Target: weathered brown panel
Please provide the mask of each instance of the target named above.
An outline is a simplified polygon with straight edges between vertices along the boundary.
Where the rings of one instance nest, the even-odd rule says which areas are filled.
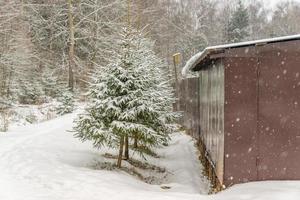
[[[187,79],[181,79],[179,83],[179,110],[181,111],[185,111],[186,107],[186,92],[185,94],[186,89],[186,85]]]
[[[179,121],[179,123],[185,127],[186,127],[185,122],[186,116],[188,113],[186,111],[186,103],[187,99],[186,94],[187,83],[188,79],[181,79],[179,82],[179,92],[178,90],[179,95],[177,96],[179,96],[177,102],[179,102],[179,111],[180,111],[182,115]]]
[[[198,82],[199,82],[198,78],[190,78],[188,79],[187,79],[186,108],[186,112],[187,114],[185,119],[186,123],[185,123],[190,135],[191,135],[195,138],[199,138],[199,124],[198,105]]]
[[[182,111],[183,115],[181,123],[185,128],[187,133],[195,138],[199,138],[199,106],[198,101],[199,95],[198,91],[199,83],[199,79],[197,78],[191,78],[187,79],[181,80],[180,85],[180,111]]]
[[[259,165],[258,170],[259,180],[300,180],[300,91],[300,40],[273,44],[269,44],[259,49],[260,60],[259,102],[259,154]]]
[[[257,65],[256,51],[255,47],[245,47],[241,48],[231,49],[226,51],[226,57],[224,58],[225,72],[225,111],[224,115],[225,121],[225,148],[224,152],[225,160],[224,166],[225,170],[224,177],[224,184],[228,186],[233,184],[257,180],[257,172],[256,161],[257,149],[255,144],[256,140],[257,118]]]

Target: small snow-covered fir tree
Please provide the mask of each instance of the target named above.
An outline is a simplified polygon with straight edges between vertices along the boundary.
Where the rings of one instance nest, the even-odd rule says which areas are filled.
[[[67,88],[63,90],[60,97],[58,98],[59,104],[57,108],[57,114],[62,115],[70,113],[74,111],[74,105],[75,103],[74,98],[74,94]]]
[[[58,97],[61,90],[63,90],[63,84],[60,83],[60,78],[55,69],[52,69],[49,67],[45,69],[42,74],[42,84],[45,96],[48,97],[54,98]]]
[[[31,76],[27,79],[20,79],[18,83],[18,87],[16,89],[18,97],[18,101],[23,104],[35,104],[40,102],[43,95],[43,91],[41,85],[41,81],[36,78],[34,78],[34,74],[33,76]]]
[[[12,102],[8,99],[4,97],[1,97],[0,95],[0,132],[6,132],[8,130],[9,122],[9,110],[12,105]]]
[[[157,56],[153,50],[154,48],[154,42],[145,37],[142,32],[136,32],[136,38],[134,47],[136,48],[136,58],[134,61],[134,65],[141,70],[144,77],[147,77],[149,83],[143,97],[147,99],[146,103],[149,103],[151,108],[159,113],[159,119],[162,120],[169,131],[171,130],[169,125],[178,117],[177,113],[173,112],[172,104],[175,102],[174,91],[171,85],[166,71],[167,67],[165,63]],[[134,142],[134,148],[138,151],[137,144],[137,139],[141,138],[137,133]],[[142,139],[138,141],[140,141],[144,146],[150,146],[146,143]]]
[[[121,167],[123,151],[125,144],[125,158],[129,147],[128,142],[138,136],[138,139],[149,146],[156,146],[164,143],[168,141],[169,128],[166,122],[166,108],[162,107],[169,101],[162,98],[162,95],[168,92],[159,93],[160,90],[161,78],[155,77],[159,72],[148,74],[152,70],[147,67],[153,67],[158,68],[158,66],[154,65],[155,61],[154,57],[148,56],[150,50],[145,49],[141,51],[142,35],[134,34],[128,29],[124,29],[121,39],[119,51],[115,51],[115,57],[111,60],[110,64],[97,72],[93,77],[94,81],[90,86],[89,95],[91,102],[86,109],[86,112],[79,117],[74,128],[76,132],[75,136],[81,139],[82,141],[91,140],[96,148],[100,148],[106,146],[119,149],[117,166]]]

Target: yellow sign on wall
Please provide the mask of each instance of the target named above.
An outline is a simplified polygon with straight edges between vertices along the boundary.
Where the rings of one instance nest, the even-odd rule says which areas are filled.
[[[180,63],[180,58],[181,54],[179,53],[177,53],[173,55],[173,61],[175,65],[181,64]]]

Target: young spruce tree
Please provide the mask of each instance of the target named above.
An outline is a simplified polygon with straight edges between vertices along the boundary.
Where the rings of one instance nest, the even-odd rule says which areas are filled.
[[[93,77],[94,81],[90,86],[89,93],[91,101],[84,114],[80,115],[79,119],[76,120],[75,135],[83,141],[91,140],[96,148],[100,148],[106,146],[119,149],[117,166],[121,168],[121,164],[125,145],[125,158],[128,159],[129,143],[138,137],[139,141],[150,146],[156,146],[167,142],[169,138],[168,134],[170,130],[167,121],[167,110],[170,106],[163,106],[170,103],[171,96],[164,99],[162,96],[172,94],[165,90],[169,89],[163,81],[160,76],[161,71],[154,71],[159,69],[161,64],[150,48],[151,46],[143,45],[143,36],[129,29],[124,29],[121,35],[121,39],[119,43],[119,49],[115,51],[115,56],[108,65],[102,69],[97,71]]]
[[[232,42],[232,43],[236,42],[240,42],[242,41],[249,36],[249,15],[248,10],[243,4],[241,0],[239,0],[238,5],[235,11],[231,17],[227,28],[227,42]]]
[[[171,131],[170,123],[171,123],[178,117],[176,113],[173,112],[173,108],[172,106],[175,101],[174,94],[174,90],[171,85],[167,70],[168,68],[164,62],[158,57],[153,50],[154,48],[154,42],[153,42],[145,37],[142,32],[136,32],[136,38],[134,43],[136,59],[134,60],[134,64],[137,68],[141,69],[141,73],[147,80],[148,78],[149,83],[144,93],[145,102],[152,105],[147,105],[145,109],[151,109],[156,111],[159,120],[163,121],[166,129],[166,133]],[[138,133],[136,133],[134,139],[134,143],[133,148],[136,150],[143,150],[138,147],[138,141],[143,147],[148,147],[160,145],[162,143],[152,145],[142,140]],[[165,139],[164,144],[167,142]],[[140,118],[143,120],[144,118]]]
[[[68,88],[64,88],[61,90],[61,94],[59,98],[58,97],[59,104],[56,109],[57,110],[57,114],[62,115],[66,114],[71,113],[74,111],[75,104],[74,93]]]

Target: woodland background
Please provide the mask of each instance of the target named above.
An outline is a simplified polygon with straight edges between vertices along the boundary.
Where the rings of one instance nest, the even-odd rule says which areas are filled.
[[[250,40],[294,34],[300,33],[300,3],[291,1],[281,2],[271,9],[266,8],[260,0],[250,0],[246,2],[239,1],[209,0],[114,0],[0,0],[0,101],[6,104],[39,104],[47,102],[61,95],[67,88],[71,88],[82,100],[89,81],[89,75],[96,69],[109,63],[116,41],[120,35],[121,28],[126,26],[128,14],[131,18],[131,25],[145,33],[148,38],[155,42],[155,51],[159,57],[166,61],[170,75],[174,75],[172,55],[178,52],[182,55],[180,68],[190,56],[210,45]]]

